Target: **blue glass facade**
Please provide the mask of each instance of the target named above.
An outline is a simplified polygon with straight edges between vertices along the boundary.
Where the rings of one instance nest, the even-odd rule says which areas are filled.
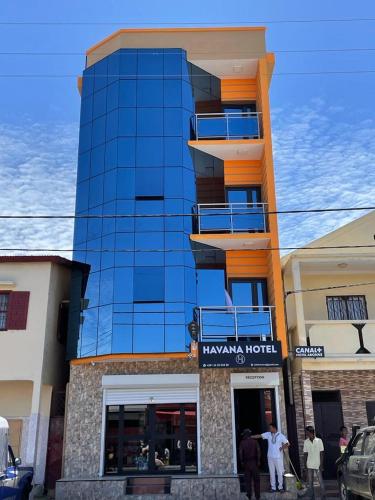
[[[192,225],[192,217],[169,217],[168,214],[191,213],[196,200],[195,176],[193,163],[187,142],[191,136],[191,119],[194,112],[194,102],[190,71],[185,52],[180,49],[121,49],[86,69],[83,75],[76,208],[76,215],[123,216],[117,218],[76,218],[74,241],[74,259],[90,264],[91,268],[85,297],[88,301],[82,315],[79,336],[72,343],[71,357],[82,357],[116,353],[168,352],[186,351],[188,342],[186,325],[191,321],[196,300],[195,264],[189,241]]]

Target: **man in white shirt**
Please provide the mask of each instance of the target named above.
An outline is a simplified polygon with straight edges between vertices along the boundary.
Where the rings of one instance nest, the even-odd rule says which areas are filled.
[[[308,482],[310,491],[313,491],[314,485],[314,475],[315,473],[319,481],[321,493],[321,498],[326,498],[326,493],[322,473],[323,468],[324,448],[322,440],[316,437],[314,428],[311,425],[305,428],[308,438],[304,442],[304,448],[303,448],[305,464],[307,471]]]
[[[276,473],[278,480],[278,491],[283,492],[284,459],[283,450],[289,447],[289,443],[286,437],[280,432],[278,432],[276,423],[272,422],[269,426],[270,431],[257,435],[253,436],[253,438],[261,438],[268,441],[268,452],[267,456],[270,475],[271,491],[276,492]]]

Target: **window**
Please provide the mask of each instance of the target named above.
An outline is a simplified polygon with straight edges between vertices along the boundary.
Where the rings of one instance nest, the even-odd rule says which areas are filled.
[[[361,433],[357,435],[354,442],[353,443],[353,455],[362,455],[362,451],[364,439],[364,433]]]
[[[8,307],[9,299],[9,294],[7,293],[0,293],[0,330],[6,330],[7,322]]]
[[[136,168],[136,177],[135,188],[136,200],[159,200],[163,199],[163,170],[156,168]]]
[[[162,267],[134,267],[134,302],[164,302],[165,289],[164,268]]]
[[[148,474],[179,472],[197,472],[197,417],[195,404],[167,404],[153,405],[111,405],[107,407],[105,446],[105,474],[110,475],[115,474],[144,473]]]
[[[366,435],[364,447],[364,453],[362,453],[366,456],[368,456],[374,453],[375,451],[375,432],[373,432],[366,434]]]
[[[333,296],[325,298],[327,302],[328,318],[330,320],[364,320],[368,319],[367,308],[365,296],[361,295],[357,296]]]

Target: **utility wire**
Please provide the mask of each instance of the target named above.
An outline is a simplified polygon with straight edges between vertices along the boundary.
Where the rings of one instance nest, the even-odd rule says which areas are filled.
[[[240,28],[250,27],[254,25],[273,24],[323,23],[342,22],[374,22],[375,18],[368,17],[350,18],[328,18],[306,19],[290,19],[268,20],[246,20],[242,19],[237,21],[207,22],[159,22],[129,21],[124,22],[118,21],[1,21],[0,25],[5,26],[83,26],[119,26],[123,27],[130,26],[135,26],[139,29],[143,29],[144,26],[157,26],[162,29],[164,25],[176,27],[182,26],[186,27],[193,26],[202,26],[208,29],[211,27],[221,27],[234,26]]]
[[[223,250],[219,248],[210,248],[208,247],[204,249],[124,249],[78,249],[40,248],[0,248],[0,251],[7,252],[73,252],[82,253],[86,252],[91,253],[105,253],[109,252],[114,253],[193,253],[220,252],[231,251],[230,249]],[[232,251],[247,251],[253,252],[266,251],[306,250],[344,249],[352,249],[375,248],[375,244],[369,244],[365,245],[348,245],[326,246],[313,246],[291,247],[278,247],[256,248],[250,248],[232,249]]]
[[[292,294],[310,292],[338,289],[355,287],[360,286],[362,286],[375,285],[375,282],[365,282],[363,283],[354,283],[342,285],[329,286],[325,287],[306,289],[294,290],[286,291],[285,293],[285,297],[287,297]]]
[[[325,208],[278,210],[255,213],[250,211],[261,207],[248,208],[249,212],[234,212],[225,214],[221,212],[214,212],[215,208],[212,208],[212,213],[208,214],[185,213],[149,214],[96,214],[74,215],[25,215],[12,215],[0,214],[0,219],[70,219],[109,219],[116,218],[120,219],[133,218],[158,218],[181,217],[201,217],[237,215],[251,215],[255,216],[264,215],[289,214],[316,213],[345,212],[343,211],[368,211],[375,210],[375,204],[374,206],[354,207]],[[144,200],[134,200],[137,201],[146,201]],[[159,202],[164,200],[155,200]]]
[[[369,70],[353,70],[331,71],[323,71],[291,72],[265,73],[265,76],[289,76],[312,75],[325,75],[368,74],[375,74],[375,69],[371,69]],[[77,78],[78,74],[0,74],[0,78]],[[87,75],[86,73],[85,78],[93,78],[100,77],[104,78],[111,77],[122,77],[126,76],[127,79],[134,79],[139,78],[139,75],[130,75],[108,74],[103,75],[97,74]],[[182,75],[167,75],[144,75],[148,78],[152,77],[161,79],[166,76],[177,77]],[[196,76],[202,76],[197,74]]]
[[[286,53],[320,53],[343,52],[358,52],[375,51],[375,48],[368,48],[361,47],[357,48],[333,48],[311,49],[289,49],[271,50],[271,52],[283,54]],[[0,52],[0,56],[4,55],[27,56],[86,56],[86,52]],[[224,51],[220,53],[224,56],[231,55],[254,55],[259,56],[259,52],[245,51],[230,52]],[[208,54],[212,52],[195,50],[194,54]],[[108,52],[101,52],[95,51],[95,55],[108,55]],[[132,52],[128,49],[126,49],[126,54],[137,53],[136,51]],[[163,52],[163,54],[176,54],[176,52]],[[147,52],[148,56],[151,53]]]

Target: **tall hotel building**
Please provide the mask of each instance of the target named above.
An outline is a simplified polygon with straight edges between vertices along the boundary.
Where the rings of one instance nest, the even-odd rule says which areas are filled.
[[[265,49],[265,28],[240,28],[135,29],[120,30],[88,50],[86,66],[79,84],[82,99],[78,167],[74,259],[90,264],[91,270],[81,311],[71,311],[69,347],[71,367],[66,424],[63,479],[57,485],[58,498],[76,498],[87,493],[89,498],[118,498],[125,493],[170,492],[177,498],[240,498],[238,444],[244,427],[263,432],[271,420],[277,421],[281,430],[286,431],[282,367],[287,351],[276,216],[275,193],[268,93],[275,57]]]

